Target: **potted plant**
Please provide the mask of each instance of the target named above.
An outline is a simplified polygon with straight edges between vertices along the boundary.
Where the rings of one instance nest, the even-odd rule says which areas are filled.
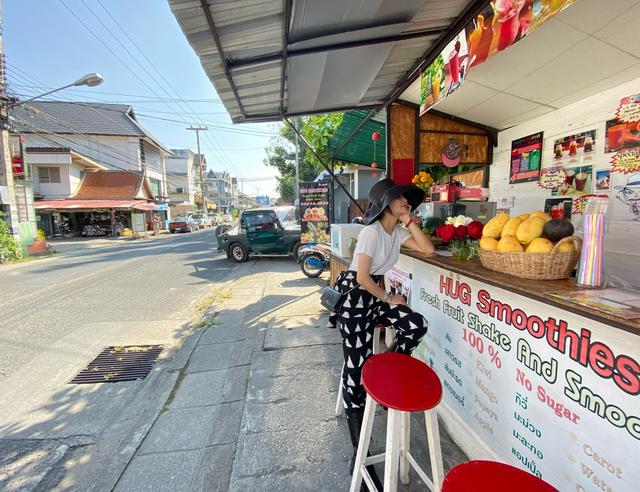
[[[416,186],[420,188],[425,191],[425,201],[430,201],[430,189],[434,181],[433,177],[425,171],[421,171],[412,178],[412,183]]]

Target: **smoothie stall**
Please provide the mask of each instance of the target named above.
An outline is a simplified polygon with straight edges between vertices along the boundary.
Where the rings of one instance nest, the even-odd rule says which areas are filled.
[[[504,217],[497,233],[486,224],[479,254],[470,259],[454,258],[449,247],[428,258],[405,251],[393,274],[407,279],[410,306],[430,320],[429,332],[415,354],[436,369],[445,390],[439,414],[455,440],[470,457],[501,460],[528,470],[563,491],[638,491],[640,472],[636,466],[640,445],[640,274],[637,251],[640,238],[637,204],[639,135],[640,81],[637,61],[620,54],[632,37],[631,20],[616,1],[606,5],[621,13],[603,12],[592,3],[577,1],[533,32],[487,57],[477,39],[492,23],[491,12],[478,16],[388,109],[389,160],[392,177],[401,181],[424,170],[436,175],[446,159],[436,160],[450,138],[456,139],[462,149],[459,166],[469,162],[463,171],[480,173],[479,187],[488,189],[488,201],[497,203],[496,215]],[[577,235],[562,255],[579,268],[560,279],[536,279],[535,267],[500,272],[486,257],[540,255],[550,258],[552,245],[563,235]],[[567,70],[567,63],[578,52],[593,54],[589,69]],[[518,226],[533,214],[543,219],[528,239]],[[549,242],[543,225],[553,219],[567,230]],[[460,187],[460,167],[445,180]],[[518,244],[510,246],[504,236],[512,236]],[[454,199],[447,209],[458,215]],[[459,65],[448,63],[455,51]],[[615,42],[602,51],[598,43]]]

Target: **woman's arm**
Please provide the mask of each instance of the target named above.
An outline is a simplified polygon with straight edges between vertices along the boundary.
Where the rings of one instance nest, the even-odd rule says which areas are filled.
[[[430,256],[434,254],[435,248],[431,241],[422,231],[418,223],[413,220],[407,229],[411,234],[412,237],[406,240],[403,245],[426,256]],[[412,219],[408,215],[400,218],[405,225]]]
[[[357,282],[360,286],[379,299],[392,304],[405,304],[404,299],[399,295],[391,295],[385,298],[386,294],[385,290],[376,283],[374,281],[369,273],[372,259],[371,257],[364,253],[359,253],[358,258]]]

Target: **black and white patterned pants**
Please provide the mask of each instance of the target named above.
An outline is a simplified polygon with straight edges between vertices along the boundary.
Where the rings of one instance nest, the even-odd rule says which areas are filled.
[[[342,375],[342,390],[345,409],[365,407],[366,393],[361,381],[361,370],[365,361],[373,352],[373,338],[375,326],[379,324],[396,329],[395,340],[398,352],[410,355],[418,345],[428,329],[428,321],[420,314],[413,311],[406,305],[391,305],[380,300],[358,285],[356,281],[356,272],[349,271],[341,273],[336,281],[335,288],[344,293],[354,289],[347,294],[341,309],[335,313],[331,313],[328,327],[337,327],[340,331],[343,341],[343,351],[345,362]],[[382,276],[372,276],[378,284]]]

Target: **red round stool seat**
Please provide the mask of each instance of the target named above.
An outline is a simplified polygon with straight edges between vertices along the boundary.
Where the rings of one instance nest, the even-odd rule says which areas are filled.
[[[367,392],[377,403],[392,409],[408,412],[416,412],[429,410],[437,406],[442,397],[442,386],[436,373],[426,364],[410,356],[392,352],[387,352],[370,357],[365,363],[362,370],[362,382]]]
[[[479,492],[558,492],[557,489],[531,474],[512,466],[499,462],[479,460],[473,460],[459,465],[450,470],[443,481],[442,492],[466,492],[470,491]]]

